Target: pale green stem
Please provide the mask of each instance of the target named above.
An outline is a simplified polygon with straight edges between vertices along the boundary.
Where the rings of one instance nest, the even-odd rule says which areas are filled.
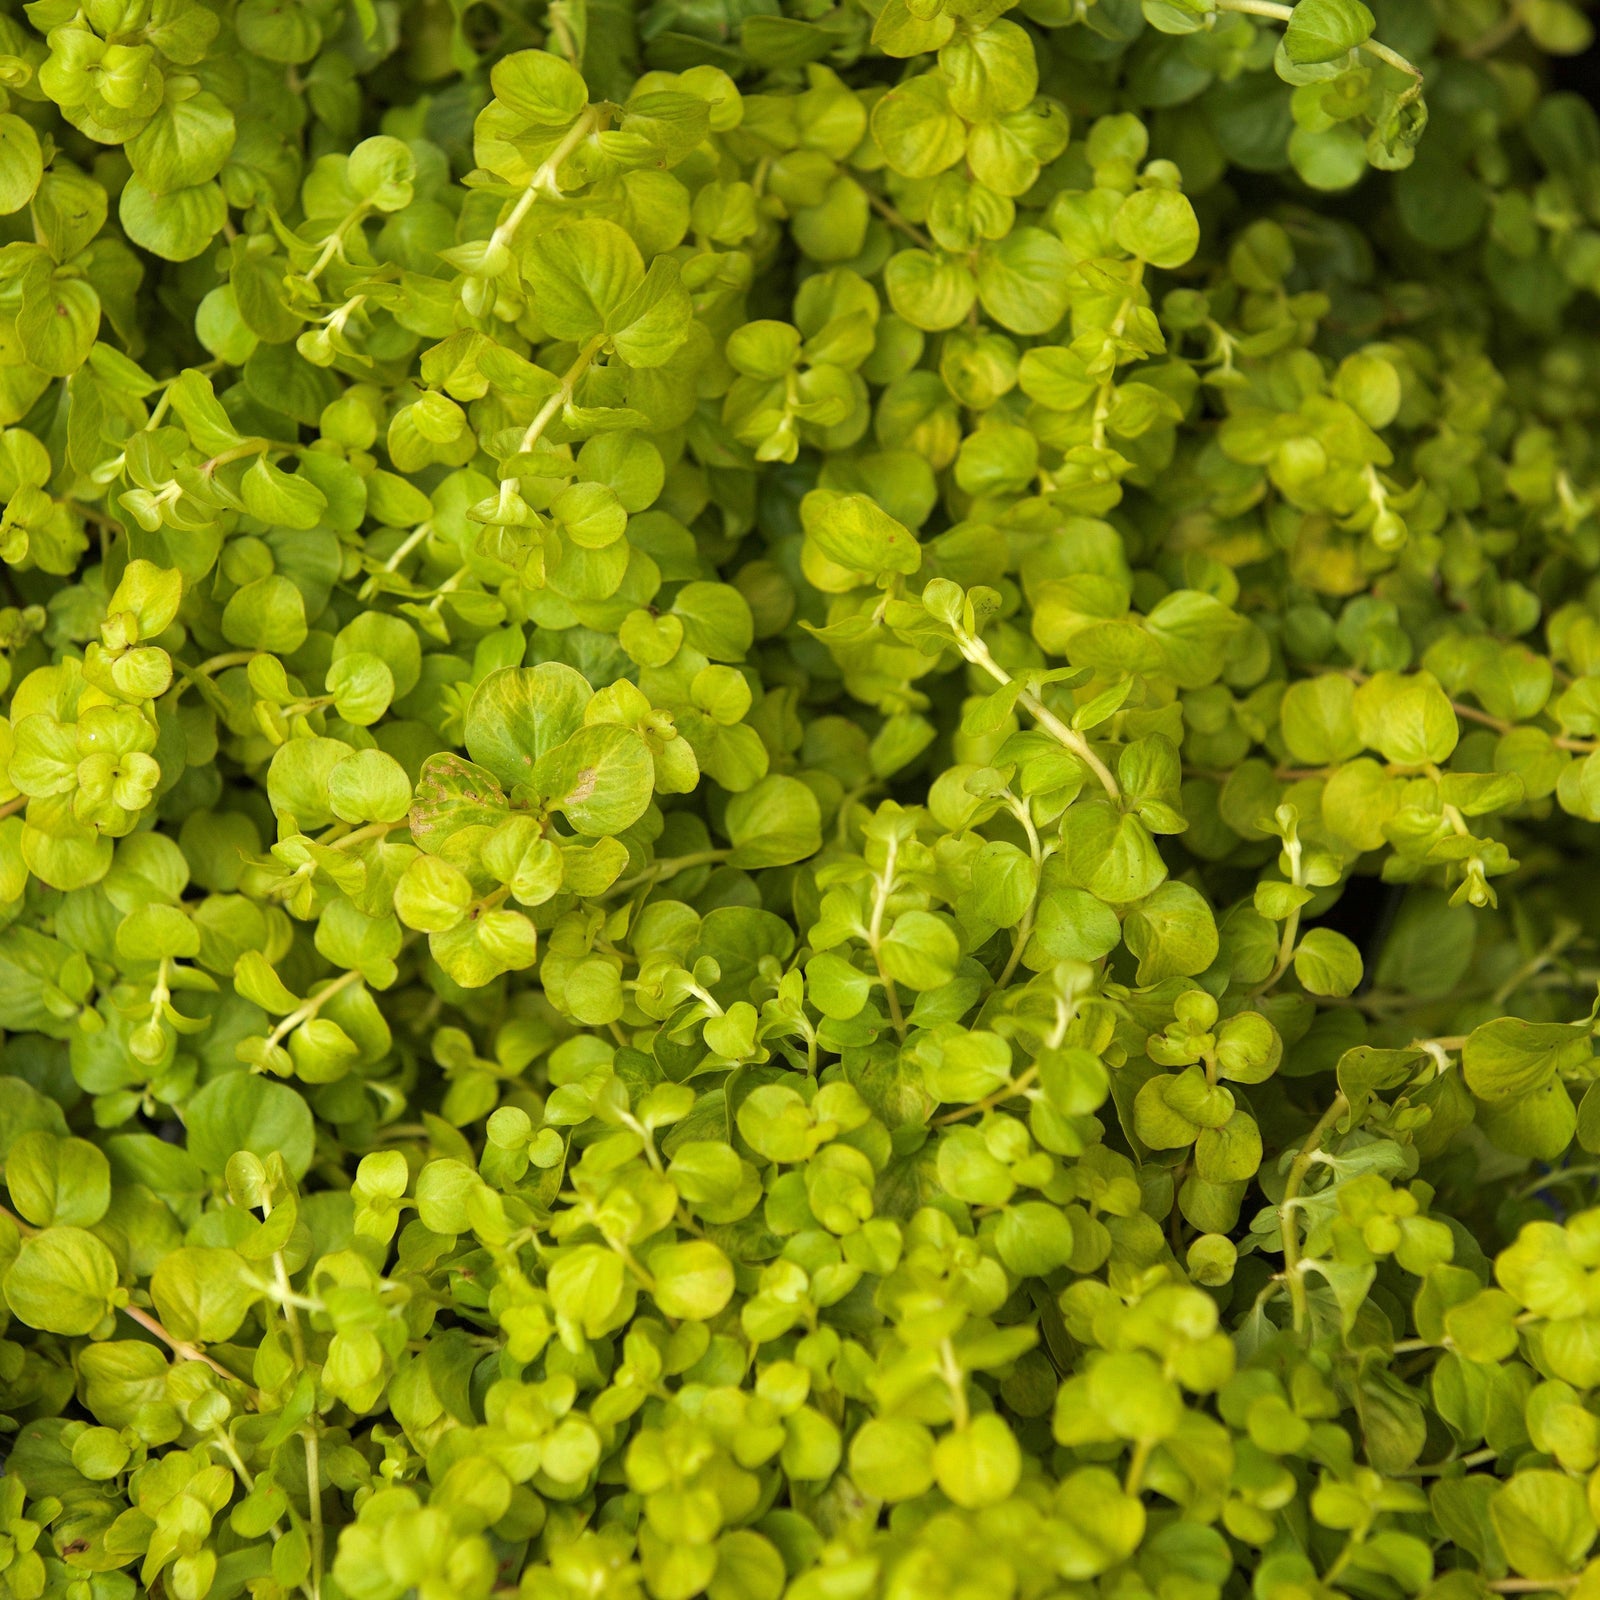
[[[1309,1310],[1300,1245],[1296,1208],[1301,1188],[1323,1141],[1349,1106],[1344,1094],[1340,1093],[1310,1132],[1291,1165],[1279,1211],[1284,1263],[1284,1273],[1291,1299],[1293,1327],[1297,1333],[1303,1330]]]

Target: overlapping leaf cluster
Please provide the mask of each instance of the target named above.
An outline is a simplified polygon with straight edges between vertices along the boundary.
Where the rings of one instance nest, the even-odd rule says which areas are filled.
[[[588,0],[32,0],[0,15],[0,1161],[0,1594],[7,1600],[582,1600],[1314,1600],[1600,1592],[1599,1147],[1600,538],[1592,297],[1600,290],[1600,119],[1548,76],[1591,32],[1569,0],[659,0],[643,9]]]

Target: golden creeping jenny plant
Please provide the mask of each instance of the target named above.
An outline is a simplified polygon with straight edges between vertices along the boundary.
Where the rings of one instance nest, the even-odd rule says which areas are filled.
[[[1547,60],[1589,45],[1583,7],[1552,0],[653,0],[30,0],[0,13],[0,1452],[0,1598],[35,1600],[1397,1600],[1600,1592],[1600,1063],[1600,460],[1600,117],[1550,84]]]

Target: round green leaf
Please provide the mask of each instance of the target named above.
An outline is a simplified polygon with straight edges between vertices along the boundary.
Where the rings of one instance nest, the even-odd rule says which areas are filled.
[[[262,1157],[277,1151],[294,1177],[302,1177],[310,1167],[315,1143],[314,1123],[309,1105],[295,1089],[250,1072],[228,1071],[203,1086],[183,1108],[190,1152],[205,1171],[220,1177],[232,1155],[243,1150]]]
[[[110,1314],[118,1282],[117,1264],[107,1247],[92,1234],[76,1226],[53,1227],[25,1240],[4,1278],[5,1299],[15,1317],[28,1326],[66,1337],[91,1333]]]

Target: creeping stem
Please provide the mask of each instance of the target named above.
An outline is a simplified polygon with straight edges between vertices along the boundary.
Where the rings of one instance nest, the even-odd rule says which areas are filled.
[[[520,443],[520,453],[531,451],[549,424],[571,399],[577,384],[595,358],[604,342],[604,335],[597,335],[582,348],[555,390],[547,399],[525,432]]]
[[[297,1027],[316,1016],[327,1002],[340,992],[361,979],[360,969],[351,969],[333,981],[280,1021],[268,1038],[267,1043],[269,1048],[277,1046]]]
[[[1087,738],[1059,718],[1031,691],[1023,689],[1016,701],[1049,733],[1092,771],[1112,800],[1119,801],[1121,797],[1117,779],[1094,752]],[[957,632],[956,642],[964,658],[984,671],[1004,687],[1015,680],[995,661],[983,640],[963,632]]]
[[[179,1359],[201,1362],[225,1378],[233,1382],[241,1381],[233,1373],[197,1346],[177,1338],[168,1332],[157,1319],[137,1306],[126,1304],[120,1308],[127,1316],[167,1345]]]
[[[1365,53],[1410,77],[1413,81],[1401,97],[1402,104],[1414,99],[1420,94],[1423,80],[1421,71],[1412,63],[1388,46],[1369,38],[1358,47]],[[1292,19],[1295,7],[1277,0],[1215,0],[1216,10],[1254,16],[1287,24]]]
[[[894,980],[887,972],[881,956],[882,926],[889,896],[893,890],[899,841],[891,837],[888,843],[886,861],[882,874],[876,878],[872,913],[867,939],[880,979],[884,987],[891,1021],[901,1038],[905,1033],[905,1021]]]
[[[598,112],[591,106],[577,119],[557,146],[541,164],[506,218],[495,228],[490,241],[490,254],[498,246],[506,246],[541,194],[559,196],[558,172],[561,166],[597,126]]]
[[[1293,1326],[1296,1332],[1303,1330],[1308,1314],[1308,1298],[1301,1255],[1297,1211],[1300,1192],[1314,1160],[1328,1134],[1348,1108],[1348,1102],[1342,1091],[1335,1098],[1303,1143],[1290,1168],[1279,1210],[1284,1262],[1284,1273],[1291,1299]]]

